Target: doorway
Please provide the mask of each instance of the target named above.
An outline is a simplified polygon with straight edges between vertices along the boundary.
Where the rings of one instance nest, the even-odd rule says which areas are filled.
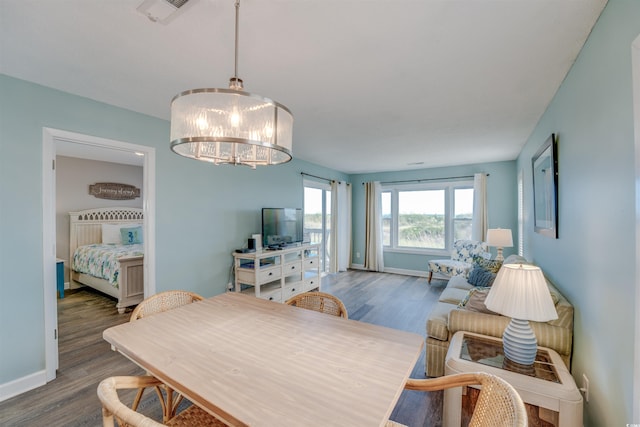
[[[320,272],[329,272],[331,254],[330,253],[331,211],[331,186],[327,183],[323,183],[305,179],[303,183],[304,189],[304,234],[309,237],[310,243],[320,244]]]
[[[143,178],[144,242],[144,296],[155,294],[155,148],[49,128],[43,128],[43,251],[45,335],[45,367],[46,383],[55,379],[58,366],[57,307],[56,276],[56,227],[55,222],[56,208],[56,180],[55,161],[58,147],[63,145],[83,152],[86,159],[107,152],[119,151],[125,154],[137,153],[143,157]]]

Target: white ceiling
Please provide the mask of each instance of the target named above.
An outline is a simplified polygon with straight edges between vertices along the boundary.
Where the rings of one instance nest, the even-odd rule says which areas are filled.
[[[515,159],[574,61],[607,0],[241,0],[239,74],[245,83],[245,90],[269,97],[289,107],[295,115],[293,157],[350,173],[412,169]],[[226,87],[233,72],[234,0],[191,0],[165,23],[154,23],[135,10],[143,0],[0,0],[0,73],[168,120],[171,97],[184,90],[202,87]]]

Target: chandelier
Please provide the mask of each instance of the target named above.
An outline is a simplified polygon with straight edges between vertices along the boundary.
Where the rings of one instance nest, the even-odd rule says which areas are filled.
[[[288,108],[268,98],[243,91],[243,82],[238,76],[238,44],[239,0],[235,0],[235,66],[234,75],[230,80],[229,89],[213,88],[205,88],[188,90],[178,94],[171,100],[171,125],[170,138],[172,151],[182,156],[215,164],[247,165],[254,169],[260,165],[275,165],[291,161],[293,116]]]

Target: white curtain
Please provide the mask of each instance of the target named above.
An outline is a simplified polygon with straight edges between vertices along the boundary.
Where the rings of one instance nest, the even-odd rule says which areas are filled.
[[[365,269],[372,271],[384,271],[382,229],[381,206],[381,187],[379,182],[367,182],[365,186],[366,220],[365,223],[366,230],[365,243],[365,261],[364,265]]]
[[[486,240],[486,233],[488,222],[488,218],[486,198],[487,198],[486,189],[486,185],[487,177],[485,173],[478,173],[474,175],[474,200],[472,226],[472,240],[480,241],[482,242]]]
[[[329,271],[333,273],[347,270],[351,262],[351,185],[345,182],[331,181],[331,215],[330,256],[330,267]]]

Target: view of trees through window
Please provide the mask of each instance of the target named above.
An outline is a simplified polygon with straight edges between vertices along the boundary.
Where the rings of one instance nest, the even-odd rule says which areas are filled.
[[[447,227],[452,227],[453,240],[464,239],[470,239],[473,213],[473,188],[462,188],[446,187],[442,188],[423,190],[401,190],[383,191],[381,200],[382,208],[383,245],[402,248],[437,249],[447,249]],[[448,197],[453,199],[453,204],[447,202]],[[394,221],[394,212],[397,212],[397,221]],[[451,219],[447,225],[447,218]]]

